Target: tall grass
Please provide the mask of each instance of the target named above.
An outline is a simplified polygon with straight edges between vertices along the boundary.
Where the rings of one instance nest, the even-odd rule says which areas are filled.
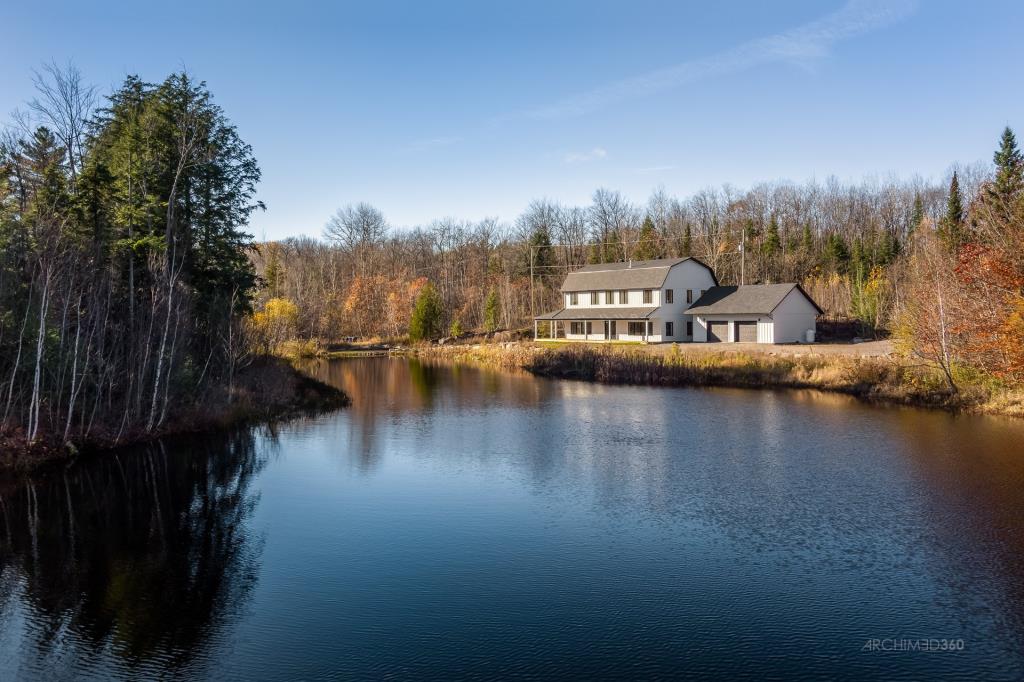
[[[423,349],[419,353],[432,357],[480,364],[505,370],[524,370],[543,376],[610,383],[668,386],[720,386],[754,388],[791,388],[814,389],[851,395],[864,400],[1024,416],[1024,395],[1006,390],[989,381],[973,382],[956,393],[950,392],[938,372],[926,367],[912,365],[897,359],[807,355],[787,357],[730,351],[691,353],[674,346],[668,353],[654,353],[644,347],[595,347],[572,344],[556,347],[540,347],[530,344],[495,344],[491,345],[435,347]]]

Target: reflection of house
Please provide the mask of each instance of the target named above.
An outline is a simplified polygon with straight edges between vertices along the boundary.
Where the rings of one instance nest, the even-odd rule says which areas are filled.
[[[617,340],[651,342],[737,342],[781,343],[805,341],[813,337],[816,317],[823,312],[798,284],[719,286],[713,270],[693,257],[590,265],[568,274],[561,288],[564,308],[535,318],[535,338],[539,337],[540,325],[547,327],[547,338],[587,341]]]

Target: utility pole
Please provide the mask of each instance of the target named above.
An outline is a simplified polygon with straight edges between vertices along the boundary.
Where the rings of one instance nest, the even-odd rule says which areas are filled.
[[[741,225],[741,243],[740,247],[741,259],[741,286],[745,284],[745,239],[746,227]]]
[[[530,244],[530,282],[531,304],[531,317],[535,317],[534,292],[534,246]]]

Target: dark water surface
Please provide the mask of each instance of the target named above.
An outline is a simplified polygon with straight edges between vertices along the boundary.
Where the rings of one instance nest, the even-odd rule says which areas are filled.
[[[322,363],[315,371],[352,394],[352,408],[288,425],[125,451],[20,481],[0,481],[0,679],[339,679],[501,677],[796,679],[1024,679],[1024,424],[913,410],[873,408],[823,394],[599,386],[384,358]],[[962,651],[865,651],[872,639],[963,640]]]

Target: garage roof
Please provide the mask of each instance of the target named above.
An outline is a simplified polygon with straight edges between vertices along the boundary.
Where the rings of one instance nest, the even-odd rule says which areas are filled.
[[[685,313],[690,314],[702,315],[717,314],[771,314],[778,305],[796,288],[817,310],[819,314],[823,313],[822,309],[815,303],[799,284],[791,283],[778,284],[734,286],[718,286],[708,289]]]

